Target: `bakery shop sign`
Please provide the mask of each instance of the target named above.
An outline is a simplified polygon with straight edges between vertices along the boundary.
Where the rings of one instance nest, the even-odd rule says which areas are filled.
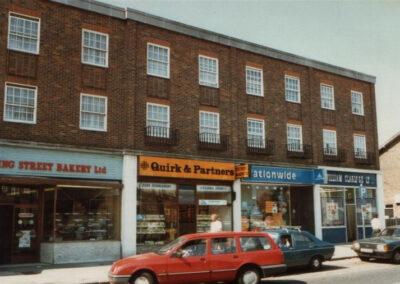
[[[140,156],[139,163],[139,175],[144,176],[170,177],[177,178],[205,179],[216,180],[235,180],[235,165],[232,163],[215,162],[192,160],[178,159],[144,156]]]

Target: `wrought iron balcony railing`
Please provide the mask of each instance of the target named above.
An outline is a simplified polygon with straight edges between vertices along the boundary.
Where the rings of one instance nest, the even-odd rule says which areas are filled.
[[[312,149],[312,145],[309,145],[294,143],[290,144],[286,144],[287,153],[287,157],[290,158],[296,158],[307,159],[311,159],[313,155]]]
[[[168,127],[148,126],[147,126],[144,131],[145,135],[145,143],[148,144],[171,145],[169,146],[177,145],[178,141],[179,134],[179,130],[177,129],[172,129]]]
[[[246,139],[247,153],[250,154],[274,155],[275,142],[273,140],[253,139]]]
[[[328,147],[324,147],[323,150],[323,160],[326,161],[342,162],[346,161],[346,151],[345,149]]]
[[[372,152],[361,151],[358,151],[354,152],[354,159],[355,163],[360,164],[372,164],[376,163],[376,154]]]
[[[229,136],[228,135],[224,135],[212,133],[200,133],[199,135],[199,139],[198,143],[199,149],[203,150],[207,150],[224,151],[228,150],[228,140]]]

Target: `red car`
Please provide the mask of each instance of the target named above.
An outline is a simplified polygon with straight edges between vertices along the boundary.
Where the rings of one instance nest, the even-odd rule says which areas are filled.
[[[157,252],[137,255],[116,261],[112,266],[109,272],[109,279],[110,283],[148,284],[214,282],[221,281],[227,282],[236,281],[240,284],[258,284],[263,277],[280,273],[286,270],[282,252],[271,238],[266,233],[258,232],[221,232],[219,233],[205,233],[184,235],[162,248]]]

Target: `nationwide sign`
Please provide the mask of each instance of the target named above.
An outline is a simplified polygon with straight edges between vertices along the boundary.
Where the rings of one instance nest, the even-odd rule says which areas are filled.
[[[336,171],[332,171],[328,170],[327,173],[327,184],[334,185],[356,186],[365,185],[363,186],[375,187],[377,186],[376,175],[377,174],[364,173],[354,172]]]
[[[164,158],[145,156],[140,156],[139,161],[139,175],[144,176],[153,176],[162,177],[181,178],[202,179],[217,180],[235,180],[235,166],[233,163],[213,162],[193,160]]]
[[[244,181],[263,182],[277,183],[300,184],[324,184],[324,171],[321,169],[316,169],[312,170],[304,169],[282,168],[268,167],[251,165],[250,170],[250,174],[248,178],[243,179]]]

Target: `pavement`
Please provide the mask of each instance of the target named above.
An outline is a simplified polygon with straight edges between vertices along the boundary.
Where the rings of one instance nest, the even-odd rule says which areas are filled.
[[[0,266],[0,283],[5,284],[104,284],[108,283],[107,274],[112,263],[106,263],[101,263],[68,264],[56,265],[40,263],[36,263],[20,265],[6,265]],[[332,260],[337,260],[356,257],[357,255],[351,249],[351,244],[339,244],[335,246],[335,251]]]

